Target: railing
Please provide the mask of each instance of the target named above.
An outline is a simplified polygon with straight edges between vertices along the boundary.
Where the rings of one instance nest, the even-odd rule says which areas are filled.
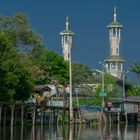
[[[109,108],[105,108],[104,111],[111,112],[122,112],[122,109],[120,108],[110,108],[110,110],[107,109]]]
[[[64,106],[63,102],[64,103],[63,101],[49,101],[48,105],[51,106],[59,107],[63,107]]]

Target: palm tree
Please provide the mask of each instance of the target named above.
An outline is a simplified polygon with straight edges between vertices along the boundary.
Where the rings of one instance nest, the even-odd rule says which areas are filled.
[[[139,80],[140,80],[140,64],[137,60],[136,63],[135,61],[133,66],[130,66],[129,70],[132,72],[136,73]]]

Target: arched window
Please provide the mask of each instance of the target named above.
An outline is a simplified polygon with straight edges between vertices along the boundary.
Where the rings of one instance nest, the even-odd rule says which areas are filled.
[[[120,53],[118,52],[118,48],[116,48],[116,54]]]
[[[121,70],[121,63],[118,64],[118,69]]]
[[[115,69],[116,67],[115,62],[111,63],[111,69]]]
[[[111,55],[113,52],[112,47],[111,49]]]

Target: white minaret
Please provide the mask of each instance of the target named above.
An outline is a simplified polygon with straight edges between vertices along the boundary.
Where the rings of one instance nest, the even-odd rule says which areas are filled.
[[[70,123],[73,123],[73,112],[72,97],[72,71],[71,56],[72,40],[72,38],[74,34],[73,32],[68,29],[68,17],[66,17],[66,29],[62,32],[60,34],[62,37],[62,42],[63,54],[64,60],[70,61],[69,62],[69,83],[70,95],[69,93],[70,99],[69,109],[70,111]]]
[[[121,30],[123,26],[118,22],[117,23],[117,19],[116,6],[114,8],[114,21],[107,26],[108,30],[109,30],[109,34],[110,48],[110,56],[105,59],[105,61],[107,68],[108,71],[107,72],[112,75],[120,79],[122,76],[123,70],[123,66],[124,60],[121,58],[119,52],[120,54],[120,46],[121,34]]]
[[[71,59],[71,52],[72,44],[72,40],[74,33],[68,29],[68,17],[66,17],[66,29],[59,34],[62,36],[62,44],[63,54],[64,60],[68,60]]]

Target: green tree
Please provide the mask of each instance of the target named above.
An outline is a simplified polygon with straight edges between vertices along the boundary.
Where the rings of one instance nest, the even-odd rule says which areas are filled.
[[[41,62],[42,67],[44,70],[47,76],[46,77],[42,82],[47,83],[55,83],[56,85],[60,84],[64,85],[68,84],[69,75],[68,74],[68,66],[66,62],[64,60],[59,54],[54,51],[47,51],[46,54],[45,59],[46,60]]]
[[[139,80],[140,80],[140,63],[138,62],[133,62],[135,63],[131,66],[130,66],[129,70],[132,72],[136,73]]]
[[[72,79],[73,83],[78,85],[83,84],[89,84],[94,82],[93,72],[92,71],[88,66],[81,64],[72,63]]]
[[[44,48],[46,47],[35,47],[35,49],[34,47],[30,53],[26,53],[22,54],[22,55],[24,59],[22,60],[24,64],[25,63],[26,63],[26,67],[28,67],[30,75],[31,75],[33,80],[34,80],[35,84],[44,84],[43,81],[46,77],[47,79],[47,74],[45,70],[44,69],[43,63],[44,64],[46,60],[45,61],[46,54],[48,51]]]
[[[112,97],[116,96],[118,94],[119,90],[120,89],[116,86],[116,82],[115,79],[108,75],[104,75],[104,90],[107,94],[108,95],[104,98],[105,100],[105,101],[111,98]],[[93,96],[95,99],[95,104],[97,105],[101,105],[102,99],[100,96],[100,94],[102,91],[102,78],[100,78],[99,84],[95,91],[95,94],[94,92]]]
[[[30,93],[27,91],[30,91],[32,87],[32,83],[28,71],[24,65],[22,65],[20,60],[22,59],[21,55],[20,54],[17,50],[14,45],[13,36],[12,32],[11,34],[7,32],[0,32],[0,64],[1,62],[0,69],[0,100],[8,101],[12,101],[19,96],[23,96],[24,98],[24,99],[29,97],[31,95],[29,94],[25,96],[23,95],[19,95],[21,92],[19,90],[20,87],[20,90],[25,89],[25,85],[29,85],[26,87],[25,93]],[[21,100],[23,99],[21,98],[20,98]]]
[[[5,16],[7,17],[0,16],[0,63],[1,61],[0,70],[0,100],[8,100],[6,101],[15,100],[24,100],[28,98],[30,96],[32,89],[33,84],[41,80],[45,77],[44,71],[39,63],[43,58],[46,55],[42,55],[44,50],[44,46],[41,37],[30,27],[28,16],[22,13],[18,13],[12,16]]]
[[[100,104],[100,98],[96,98],[97,96],[95,95],[95,91],[98,77],[97,79],[96,75],[93,74],[93,70],[91,70],[88,66],[81,64],[72,63],[72,77],[73,83],[75,87],[79,87],[80,88],[80,92],[86,94],[88,98],[89,97],[90,97],[91,100],[86,102],[89,105],[94,104],[94,105],[96,104]],[[87,100],[87,98],[84,98],[85,102]]]
[[[27,50],[30,48],[30,49],[35,46],[41,45],[42,44],[42,40],[40,36],[32,29],[29,23],[29,20],[27,15],[23,13],[17,13],[12,16],[4,16],[6,17],[0,16],[0,31],[3,32],[8,32],[12,33],[14,37],[13,42],[14,42],[14,46],[19,49],[22,50],[26,51]]]
[[[130,83],[129,89],[126,91],[126,95],[129,96],[140,96],[140,87],[133,83]]]

